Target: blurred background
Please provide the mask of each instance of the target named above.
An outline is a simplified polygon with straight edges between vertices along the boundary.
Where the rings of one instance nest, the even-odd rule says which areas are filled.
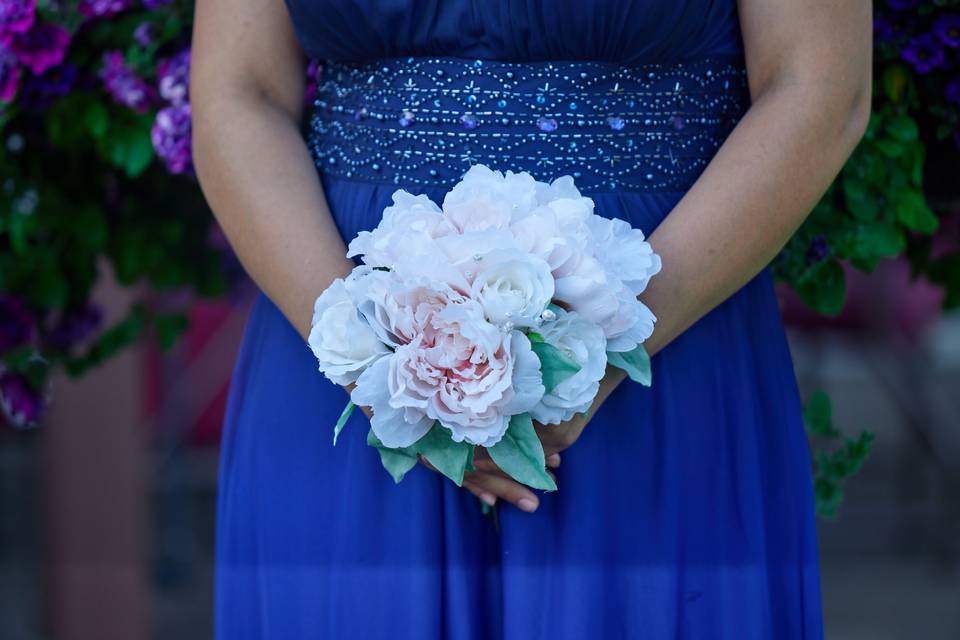
[[[205,206],[193,175],[190,150],[189,43],[192,3],[188,0],[0,0],[0,640],[197,640],[212,637],[212,576],[219,436],[230,375],[253,291]],[[865,139],[807,221],[772,264],[803,397],[817,501],[827,638],[831,640],[960,639],[960,99],[960,0],[876,0],[875,10],[874,110]],[[307,68],[307,106],[323,67],[312,60]]]

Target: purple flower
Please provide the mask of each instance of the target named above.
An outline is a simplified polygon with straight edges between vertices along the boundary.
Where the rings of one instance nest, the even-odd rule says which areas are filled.
[[[829,255],[830,249],[825,237],[821,235],[816,235],[811,241],[806,254],[806,259],[809,264],[817,263],[822,261]]]
[[[90,17],[107,17],[118,13],[130,7],[130,0],[81,0],[77,8],[81,14]]]
[[[8,51],[1,41],[0,43],[0,101],[8,103],[13,101],[16,96],[21,75],[21,70],[14,55]]]
[[[154,9],[171,4],[172,0],[143,0],[144,7],[151,10]]]
[[[189,102],[177,105],[173,105],[160,110],[157,114],[151,132],[151,139],[157,154],[164,162],[170,172],[176,174],[192,171],[191,132],[191,111]]]
[[[19,102],[23,108],[29,111],[47,109],[57,98],[67,95],[73,87],[78,73],[77,68],[69,63],[64,63],[49,70],[39,76],[30,76],[25,82]]]
[[[134,30],[133,35],[134,40],[143,47],[147,47],[152,43],[154,32],[154,27],[152,23],[148,22],[143,22]]]
[[[43,413],[44,405],[41,395],[33,389],[24,376],[13,371],[1,371],[0,376],[0,412],[13,427],[20,429],[26,429],[34,426]]]
[[[57,25],[48,23],[36,23],[27,32],[15,32],[4,34],[2,43],[16,56],[20,63],[27,67],[35,74],[39,75],[49,68],[61,64],[70,41],[70,34],[63,28]]]
[[[953,78],[945,85],[944,96],[947,102],[950,102],[960,104],[960,75]]]
[[[118,51],[104,53],[104,66],[100,72],[100,76],[107,91],[117,103],[124,105],[140,113],[146,112],[156,100],[156,94],[153,88],[137,75],[125,64],[122,54]]]
[[[887,0],[887,4],[891,9],[898,10],[904,10],[912,8],[916,6],[919,2],[919,0]]]
[[[945,56],[943,49],[939,41],[930,32],[913,37],[902,53],[903,59],[912,64],[918,73],[925,74],[944,64]]]
[[[188,101],[189,76],[190,64],[190,49],[188,48],[172,57],[160,61],[157,68],[158,83],[160,95],[174,105],[182,104]]]
[[[27,31],[33,24],[35,20],[36,10],[36,0],[0,0],[0,33],[18,33]]]
[[[89,337],[101,324],[103,317],[102,311],[94,305],[87,304],[81,306],[64,309],[54,327],[45,337],[45,343],[55,350],[62,351],[67,351],[73,346]]]
[[[1,295],[0,300],[0,354],[25,344],[31,339],[33,331],[33,318],[20,299],[7,295]]]
[[[939,17],[934,23],[932,27],[933,31],[945,46],[956,48],[960,47],[960,15],[954,14],[947,14]]]

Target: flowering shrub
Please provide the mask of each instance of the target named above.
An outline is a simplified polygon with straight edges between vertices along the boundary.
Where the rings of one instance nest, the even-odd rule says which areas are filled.
[[[941,225],[937,214],[930,209],[923,185],[932,172],[955,172],[960,163],[960,0],[878,0],[875,4],[875,39],[873,111],[866,135],[820,203],[774,263],[774,274],[794,288],[811,308],[825,314],[839,314],[845,300],[845,283],[841,260],[869,272],[882,260],[905,253],[911,257],[916,273],[944,287],[946,307],[960,306],[960,255],[955,238],[941,238],[941,251],[932,253],[930,237]],[[927,168],[925,160],[932,151],[937,153],[936,163]],[[951,197],[958,197],[954,182]]]
[[[101,327],[101,312],[88,300],[102,264],[107,265],[122,285],[146,282],[154,289],[187,289],[203,295],[219,295],[227,288],[230,259],[193,178],[190,147],[189,38],[193,3],[189,0],[0,0],[0,337],[0,410],[14,427],[34,424],[43,411],[47,373],[57,365],[76,375],[150,332],[169,345],[186,324],[183,314],[157,314],[145,303],[134,304],[128,316],[112,327]],[[960,253],[949,237],[930,242],[941,221],[929,206],[923,185],[932,173],[924,162],[930,152],[938,155],[931,168],[960,166],[960,0],[877,0],[875,8],[875,89],[873,114],[865,138],[828,192],[773,265],[776,277],[792,286],[813,309],[826,314],[839,313],[845,298],[843,262],[871,271],[883,259],[907,253],[917,273],[944,287],[946,306],[960,306]],[[817,482],[826,487],[858,465],[835,457],[823,463]],[[818,428],[819,433],[835,437],[835,429]],[[311,102],[315,86],[309,85],[305,99]],[[313,79],[317,66],[311,62],[307,76]]]

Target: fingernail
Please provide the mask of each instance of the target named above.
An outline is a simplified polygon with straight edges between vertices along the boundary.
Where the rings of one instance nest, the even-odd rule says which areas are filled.
[[[537,507],[536,501],[530,498],[523,498],[518,501],[518,507],[524,511],[529,513],[535,511]]]
[[[479,496],[482,501],[489,506],[495,506],[496,501],[496,497],[490,493],[482,492]]]

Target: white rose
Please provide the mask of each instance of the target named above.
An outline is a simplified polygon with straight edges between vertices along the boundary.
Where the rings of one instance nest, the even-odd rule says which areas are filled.
[[[358,311],[343,279],[336,279],[316,300],[308,343],[318,361],[320,371],[334,383],[344,385],[355,381],[362,372],[376,360],[389,352],[365,319]]]
[[[541,326],[539,332],[548,343],[556,347],[580,366],[580,370],[560,383],[537,404],[530,412],[534,419],[544,424],[557,424],[570,419],[576,414],[588,411],[599,389],[599,382],[604,375],[607,363],[606,352],[606,341],[602,329],[595,324],[584,319],[574,312],[557,311],[556,319]]]
[[[469,261],[477,271],[473,277],[470,297],[479,302],[484,310],[487,320],[494,324],[504,326],[510,324],[520,327],[534,327],[537,319],[552,299],[555,288],[549,265],[542,259],[526,252],[512,249],[492,251],[484,255],[478,255]]]
[[[617,277],[637,296],[644,291],[651,277],[658,273],[661,268],[660,256],[653,252],[652,246],[646,241],[643,232],[620,219],[609,219],[592,214],[587,222],[593,238],[593,253],[603,264],[606,270]]]

